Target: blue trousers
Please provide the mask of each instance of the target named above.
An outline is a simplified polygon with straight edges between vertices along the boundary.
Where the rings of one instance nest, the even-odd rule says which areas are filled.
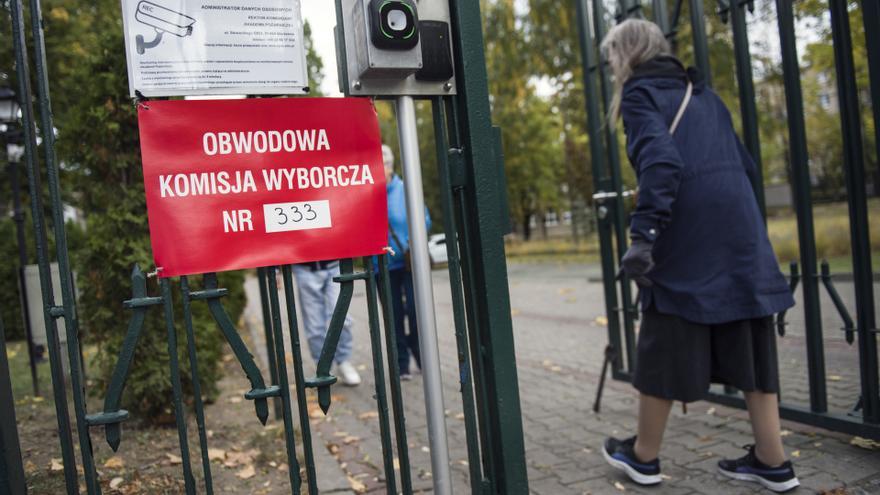
[[[391,300],[394,317],[394,322],[396,338],[399,370],[401,374],[410,374],[410,355],[416,360],[417,365],[421,368],[421,361],[414,295],[412,274],[404,268],[389,271],[391,290]],[[404,322],[408,322],[408,334]]]
[[[334,308],[340,292],[339,284],[333,282],[333,277],[338,276],[340,272],[338,265],[328,269],[312,271],[309,267],[305,266],[294,265],[293,270],[297,281],[299,297],[299,305],[303,320],[303,326],[312,358],[317,362],[320,357]],[[340,363],[350,360],[352,352],[352,319],[347,315],[335,355],[335,362]]]

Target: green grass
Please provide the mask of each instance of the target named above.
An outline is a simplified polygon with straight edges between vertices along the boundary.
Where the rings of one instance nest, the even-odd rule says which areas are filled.
[[[593,263],[599,261],[598,244],[595,233],[584,238],[578,243],[570,239],[557,239],[522,241],[506,241],[506,254],[510,261],[522,263],[545,263],[549,262],[562,263]]]
[[[847,202],[815,205],[813,209],[815,237],[819,263],[824,259],[828,260],[832,273],[852,273],[852,266],[848,207]],[[599,261],[597,234],[591,234],[576,244],[570,239],[539,239],[528,241],[507,241],[506,246],[507,257],[511,262],[524,263],[595,263]],[[788,274],[790,261],[800,261],[797,221],[793,210],[780,210],[771,214],[768,219],[768,229],[770,239],[784,272]],[[869,226],[875,271],[880,270],[880,198],[872,198],[869,202]]]
[[[33,389],[26,342],[22,341],[17,341],[13,342],[7,342],[7,357],[9,362],[10,374],[14,396],[16,401],[27,399],[33,397]],[[51,379],[48,361],[45,360],[37,365],[38,375],[38,381],[42,395],[47,400],[52,401]]]
[[[828,259],[832,273],[852,272],[850,233],[847,203],[833,203],[814,206],[813,213],[817,254],[819,260]],[[787,273],[790,261],[800,261],[797,220],[793,211],[787,210],[768,217],[768,228],[770,239],[779,260]],[[874,198],[869,201],[869,226],[874,269],[878,268],[877,262],[880,258],[880,199]]]

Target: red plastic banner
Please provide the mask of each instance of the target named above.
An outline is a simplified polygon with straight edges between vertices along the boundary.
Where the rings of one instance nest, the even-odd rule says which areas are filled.
[[[379,128],[374,105],[367,99],[300,98],[211,101],[151,101],[141,105],[138,111],[146,197],[154,260],[160,276],[167,277],[380,254],[387,245],[387,203]]]

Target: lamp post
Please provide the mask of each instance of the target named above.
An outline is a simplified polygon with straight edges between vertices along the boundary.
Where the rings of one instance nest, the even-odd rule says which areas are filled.
[[[36,359],[29,312],[27,294],[25,288],[24,271],[28,261],[24,221],[25,219],[21,201],[21,189],[19,173],[19,166],[24,150],[21,144],[21,131],[15,127],[20,117],[20,107],[15,92],[8,88],[0,87],[0,145],[4,145],[8,163],[6,168],[10,178],[13,200],[13,219],[16,225],[16,229],[19,257],[19,288],[22,311],[22,317],[27,340],[29,362],[32,379],[34,395],[40,396]]]

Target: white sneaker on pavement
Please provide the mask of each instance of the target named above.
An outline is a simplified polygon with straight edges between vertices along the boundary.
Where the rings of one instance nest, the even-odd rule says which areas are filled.
[[[338,371],[341,376],[343,384],[347,386],[356,386],[360,385],[362,380],[359,374],[353,365],[348,361],[339,363],[337,367]]]

